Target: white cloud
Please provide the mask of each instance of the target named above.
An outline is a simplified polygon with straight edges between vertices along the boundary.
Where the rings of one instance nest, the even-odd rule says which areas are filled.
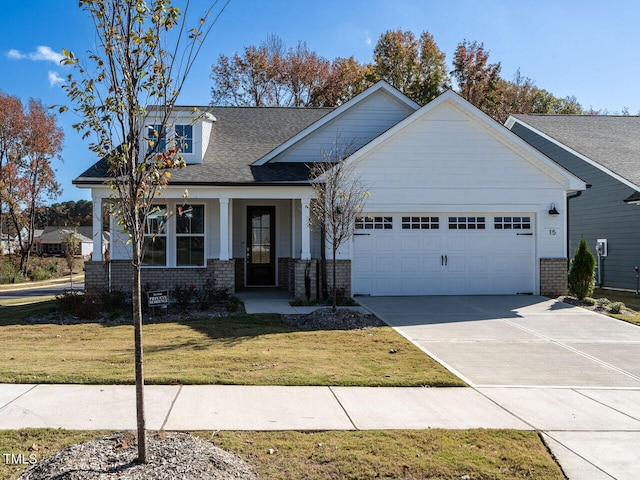
[[[14,49],[12,49],[7,52],[6,56],[11,59],[15,59],[17,60],[25,58],[26,56],[20,52],[21,51]]]
[[[38,46],[35,52],[27,53],[23,53],[16,49],[9,50],[6,54],[8,58],[17,60],[28,59],[35,61],[47,61],[59,64],[64,57],[61,53],[56,52],[47,46]]]
[[[60,85],[64,83],[64,80],[57,72],[49,70],[51,71],[48,71],[48,78],[50,86],[52,87]]]

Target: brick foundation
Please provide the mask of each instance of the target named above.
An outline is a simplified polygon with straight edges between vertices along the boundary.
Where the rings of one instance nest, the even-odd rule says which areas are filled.
[[[216,288],[224,289],[231,293],[235,293],[235,258],[228,261],[221,261],[217,259],[208,259],[206,268],[143,268],[141,282],[143,288],[162,289],[172,290],[176,285],[193,285],[200,290],[208,280],[215,280]],[[132,292],[132,283],[133,267],[130,261],[124,260],[113,260],[109,264],[102,262],[86,262],[85,267],[85,289],[88,295],[95,295],[108,290],[110,271],[111,283],[111,289],[127,292]]]
[[[549,297],[555,297],[568,294],[568,274],[567,267],[568,263],[566,258],[540,258],[540,294]]]

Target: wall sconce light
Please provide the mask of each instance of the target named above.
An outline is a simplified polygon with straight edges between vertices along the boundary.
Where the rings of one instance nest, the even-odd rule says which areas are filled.
[[[556,208],[554,203],[552,203],[548,212],[549,215],[554,217],[559,215],[559,213],[557,209]]]

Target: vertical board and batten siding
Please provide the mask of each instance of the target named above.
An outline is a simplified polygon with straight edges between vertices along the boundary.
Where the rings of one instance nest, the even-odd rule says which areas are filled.
[[[515,123],[511,129],[514,133],[565,168],[593,187],[582,192],[581,196],[570,200],[569,238],[569,256],[573,257],[581,239],[585,238],[591,251],[595,255],[596,240],[603,238],[608,240],[608,256],[603,261],[601,277],[604,286],[616,288],[636,289],[636,277],[632,267],[640,264],[640,206],[625,204],[624,199],[634,193],[633,189],[596,167],[586,162],[565,149],[532,131],[519,123]]]
[[[337,141],[345,146],[349,145],[349,152],[352,153],[415,111],[408,105],[401,102],[384,91],[379,90],[307,136],[274,158],[271,162],[304,162],[323,161],[322,151],[331,151]]]
[[[452,105],[443,103],[422,117],[410,123],[379,145],[359,158],[356,167],[357,173],[370,188],[371,194],[365,209],[372,212],[414,212],[418,213],[443,212],[487,212],[532,213],[537,218],[536,257],[564,257],[564,223],[561,216],[554,218],[547,214],[550,204],[563,205],[565,192],[563,185],[490,133],[485,128]]]

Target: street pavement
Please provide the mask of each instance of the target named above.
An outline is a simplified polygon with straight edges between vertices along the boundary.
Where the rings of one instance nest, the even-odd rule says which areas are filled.
[[[320,430],[508,428],[539,431],[569,479],[636,479],[640,470],[640,452],[635,447],[640,441],[640,380],[637,362],[640,328],[584,310],[541,297],[358,297],[359,303],[395,327],[397,331],[465,380],[471,388],[258,387],[254,386],[146,386],[147,428],[174,430],[216,429],[263,430]],[[135,429],[135,391],[133,386],[59,385],[4,385],[0,385],[0,429],[35,427],[79,429]],[[278,307],[268,293],[245,296],[251,311],[290,311],[284,296]]]

